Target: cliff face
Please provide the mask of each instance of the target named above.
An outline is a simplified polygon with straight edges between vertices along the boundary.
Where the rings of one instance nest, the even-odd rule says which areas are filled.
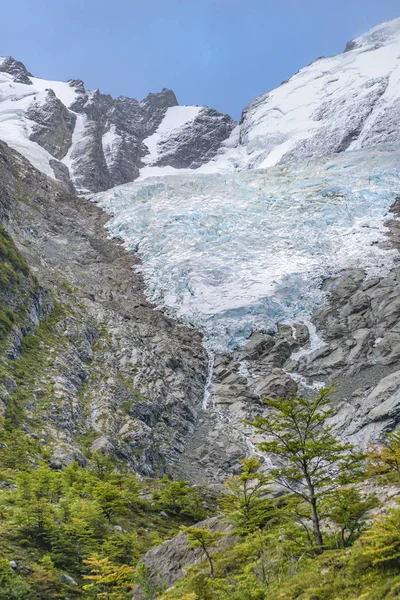
[[[145,475],[172,472],[199,417],[206,375],[207,359],[198,334],[174,323],[152,308],[144,298],[141,279],[132,269],[138,261],[116,241],[108,239],[103,227],[107,219],[97,207],[67,193],[57,184],[33,169],[25,159],[1,144],[0,151],[1,190],[0,220],[12,257],[17,252],[22,265],[14,280],[1,287],[2,330],[0,384],[1,410],[7,414],[18,413],[16,423],[30,435],[42,438],[48,446],[56,463],[69,464],[74,458],[85,464],[85,452],[89,448],[121,457],[135,470]],[[7,256],[2,256],[2,276],[11,269]]]

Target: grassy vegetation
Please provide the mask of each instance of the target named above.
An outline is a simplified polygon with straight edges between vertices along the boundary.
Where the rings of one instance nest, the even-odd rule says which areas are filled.
[[[56,359],[56,351],[63,342],[57,331],[56,326],[65,316],[64,308],[58,302],[54,302],[54,308],[50,315],[43,319],[34,331],[24,336],[21,341],[21,353],[17,360],[9,359],[3,362],[0,373],[12,376],[17,385],[17,389],[8,396],[6,417],[16,426],[21,425],[24,419],[24,411],[27,403],[32,401],[32,391],[41,379],[38,375],[42,376],[51,365],[51,361]],[[52,391],[51,383],[47,382],[44,396],[41,400],[41,405],[45,404],[47,398],[51,397]],[[38,418],[40,419],[40,411],[38,410]]]
[[[3,286],[8,287],[21,282],[21,278],[29,274],[29,269],[27,263],[17,249],[12,239],[12,238],[4,228],[5,227],[0,226],[0,284]]]
[[[23,299],[25,295],[24,290],[27,281],[29,277],[29,269],[27,263],[17,249],[11,237],[4,228],[0,225],[0,342],[4,341],[10,333],[18,319],[23,311],[14,312],[6,301],[7,296],[19,297],[19,304],[23,304]]]

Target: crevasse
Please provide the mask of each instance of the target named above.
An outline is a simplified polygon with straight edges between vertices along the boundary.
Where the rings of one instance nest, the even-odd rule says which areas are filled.
[[[307,318],[324,297],[321,287],[323,277],[333,275],[344,268],[363,267],[371,275],[384,272],[392,266],[396,253],[385,244],[384,222],[389,208],[399,193],[400,147],[380,147],[333,156],[305,163],[229,174],[191,174],[154,178],[118,187],[98,195],[94,198],[112,217],[108,224],[109,234],[121,237],[128,248],[136,250],[142,262],[138,268],[144,279],[149,299],[174,317],[203,331],[208,349],[218,352],[233,348],[240,344],[255,330],[271,330],[277,322]]]

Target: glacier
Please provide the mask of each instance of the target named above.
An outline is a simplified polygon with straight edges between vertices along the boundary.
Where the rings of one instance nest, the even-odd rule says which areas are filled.
[[[135,250],[141,260],[138,270],[142,274],[148,297],[155,305],[183,323],[192,325],[202,332],[209,351],[216,352],[231,350],[244,342],[253,331],[272,331],[277,323],[308,319],[314,309],[324,300],[323,279],[347,268],[365,268],[370,277],[389,271],[396,259],[396,253],[387,242],[384,225],[390,206],[399,195],[400,146],[378,146],[300,163],[226,174],[184,174],[149,179],[119,186],[91,198],[112,216],[107,225],[110,235],[120,237],[128,249]]]

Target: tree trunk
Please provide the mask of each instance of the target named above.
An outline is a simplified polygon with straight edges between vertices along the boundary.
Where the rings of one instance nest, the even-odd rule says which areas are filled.
[[[322,552],[323,543],[323,539],[320,527],[319,517],[317,508],[317,504],[315,496],[315,491],[314,486],[309,475],[307,466],[308,465],[304,464],[303,472],[306,480],[309,493],[309,501],[311,506],[313,529],[313,533],[315,538],[316,544],[320,552]]]
[[[209,565],[209,574],[210,578],[214,579],[214,573],[213,562],[211,557],[206,548],[203,547],[204,552],[207,558]]]
[[[316,502],[316,501],[312,492],[311,501],[312,518],[313,526],[313,531],[316,543],[319,549],[322,549],[323,543],[323,539],[320,527],[319,519]]]
[[[342,547],[344,548],[346,547],[345,532],[345,528],[343,528],[341,529],[341,533]]]
[[[259,554],[260,561],[261,567],[262,577],[262,581],[263,583],[267,583],[266,571],[265,568],[264,557],[264,553],[262,550]]]

